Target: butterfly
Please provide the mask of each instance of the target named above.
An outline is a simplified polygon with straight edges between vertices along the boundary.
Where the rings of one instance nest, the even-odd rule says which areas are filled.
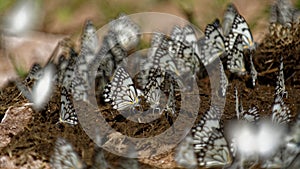
[[[169,50],[171,52],[171,56],[174,58],[177,65],[181,72],[190,72],[194,73],[199,65],[199,60],[198,60],[200,53],[200,51],[197,44],[197,38],[196,34],[194,30],[190,25],[187,25],[182,28],[178,26],[174,26],[170,36],[171,40]]]
[[[254,123],[258,121],[260,118],[259,111],[258,113],[258,108],[256,106],[250,107],[248,111],[244,111],[243,104],[242,106],[242,101],[239,100],[238,91],[236,86],[234,90],[234,92],[236,101],[236,105],[235,108],[236,106],[235,110],[236,108],[236,113],[238,120],[242,120],[246,121],[250,123]]]
[[[197,155],[198,165],[203,166],[208,168],[213,167],[218,167],[230,165],[232,161],[232,159],[228,145],[223,133],[223,128],[221,123],[220,125],[220,110],[213,106],[210,110],[203,115],[199,123],[193,130],[192,128],[193,136],[194,150]]]
[[[128,52],[134,48],[138,44],[139,40],[140,28],[132,21],[131,21],[129,17],[123,15],[109,23],[109,28],[108,33],[103,37],[102,45],[93,62],[89,66],[91,70],[96,71],[97,83],[101,94],[104,89],[106,84],[109,82],[110,78],[113,74],[117,67],[124,58],[128,56]]]
[[[284,74],[283,69],[284,71],[283,62],[283,58],[281,55],[280,60],[279,71],[277,77],[276,85],[275,90],[275,95],[281,95],[283,98],[283,96],[287,96],[288,95],[288,91],[287,93],[285,86]]]
[[[254,42],[252,34],[248,25],[246,21],[243,16],[241,16],[234,6],[233,4],[230,4],[228,8],[231,8],[228,10],[232,11],[236,11],[231,13],[235,14],[232,25],[231,24],[231,29],[227,37],[228,41],[229,40],[227,48],[229,48],[227,51],[233,48],[236,40],[238,38],[238,34],[242,36],[242,45],[243,49],[249,49],[250,51],[255,50],[256,46],[255,42]]]
[[[274,103],[272,107],[272,121],[279,124],[285,124],[290,122],[291,120],[291,113],[289,108],[285,103],[283,99],[284,96],[287,95],[287,91],[285,89],[284,79],[283,66],[283,61],[282,63],[283,58],[281,56],[280,60],[279,73],[277,77],[277,80],[275,90]]]
[[[272,108],[272,120],[274,123],[281,124],[288,124],[291,120],[291,113],[289,107],[286,105],[281,97],[282,96],[277,95],[276,97],[275,95],[275,100],[273,105]]]
[[[227,51],[227,68],[228,68],[230,72],[234,73],[243,74],[246,72],[244,59],[244,55],[242,43],[242,35],[237,35],[237,37],[233,47],[232,48],[232,49]]]
[[[148,81],[144,89],[144,96],[146,100],[150,105],[150,106],[153,110],[153,111],[157,109],[159,112],[160,110],[159,106],[160,104],[161,93],[162,91],[160,90],[161,84],[163,79],[161,70],[159,68],[154,71],[154,69],[150,69],[149,78],[148,76]]]
[[[208,24],[206,28],[205,29],[205,39],[200,40],[201,51],[200,58],[200,59],[204,65],[205,66],[211,64],[216,58],[221,57],[221,56],[225,51],[225,45],[224,38],[221,31],[220,30],[220,22],[217,18],[212,24]]]
[[[72,81],[71,83],[72,87],[71,87],[74,92],[79,93],[79,97],[74,97],[74,99],[78,100],[82,100],[86,101],[87,100],[85,96],[92,83],[91,76],[92,78],[92,73],[90,69],[89,64],[94,61],[99,46],[98,37],[96,33],[96,30],[93,24],[89,19],[85,24],[81,37],[81,47],[79,55],[75,59],[75,64],[73,64],[74,70]]]
[[[54,151],[50,159],[50,164],[53,168],[58,169],[82,169],[86,168],[86,164],[82,161],[78,155],[74,150],[71,144],[66,141],[66,140],[62,138],[58,138],[56,141]]]
[[[109,23],[110,28],[108,32],[112,32],[116,35],[116,39],[118,43],[123,50],[128,51],[132,49],[137,46],[140,36],[140,27],[135,23],[127,16],[125,15],[121,15],[120,17],[115,20]]]
[[[26,77],[23,82],[26,85],[30,85],[28,84],[34,80],[37,80],[41,78],[43,73],[42,67],[39,64],[35,63],[34,63],[31,68],[27,76]]]
[[[157,80],[158,86],[160,86],[163,81],[165,74],[166,71],[171,72],[177,75],[178,76],[180,76],[180,72],[177,68],[174,58],[170,55],[168,50],[167,49],[169,45],[169,40],[163,35],[157,33],[153,35],[150,50],[148,51],[148,55],[147,59],[141,66],[141,71],[140,75],[138,79],[138,83],[143,87],[141,88],[145,88],[148,83],[153,83],[154,81],[152,80]],[[158,75],[155,74],[160,73],[159,78],[160,79],[157,79]]]
[[[108,83],[104,90],[104,94],[103,95],[105,99],[104,101],[106,102],[110,102],[112,105],[114,110],[115,109],[119,110],[124,110],[129,108],[132,109],[139,105],[140,100],[139,97],[141,95],[135,87],[132,80],[130,76],[125,70],[124,68],[120,67],[115,71],[115,72],[110,83]]]
[[[250,73],[252,80],[252,86],[254,87],[256,84],[257,76],[257,72],[254,65],[253,61],[253,57],[251,53],[250,55]]]
[[[70,93],[67,89],[67,88],[63,86],[62,88],[61,95],[61,105],[60,116],[59,121],[64,123],[68,123],[69,124],[74,125],[78,124],[78,120],[76,112],[74,108],[73,103],[72,97]]]
[[[229,32],[230,33],[232,25],[236,15],[238,14],[237,10],[234,4],[230,3],[229,3],[224,14],[223,19],[222,27],[224,35],[224,36],[228,36]]]
[[[39,64],[35,63],[36,64],[33,64],[29,71],[29,72],[25,78],[22,82],[18,81],[15,82],[17,87],[20,92],[22,92],[23,96],[24,96],[31,102],[33,102],[32,94],[32,90],[31,89],[32,85],[38,81],[38,80],[42,78],[43,74],[43,69]]]

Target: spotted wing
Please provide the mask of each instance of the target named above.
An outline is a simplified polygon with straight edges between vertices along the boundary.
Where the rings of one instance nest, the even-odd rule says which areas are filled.
[[[80,158],[74,150],[72,146],[72,145],[62,138],[58,138],[55,144],[54,152],[52,156],[51,155],[50,163],[53,168],[58,169],[83,169],[87,166],[81,160]]]
[[[205,66],[211,63],[217,58],[221,56],[225,51],[225,47],[224,40],[222,33],[220,31],[220,23],[218,19],[216,19],[212,24],[208,24],[205,30],[205,39],[201,41],[201,50],[200,59],[204,65]]]
[[[214,120],[208,118],[213,116],[209,115],[204,115],[204,116],[194,131],[193,130],[194,136],[194,150],[197,156],[198,164],[199,166],[208,167],[206,168],[226,166],[231,164],[232,160],[232,158],[229,150],[228,145],[223,133],[223,130],[219,123],[219,120],[216,119]],[[199,127],[202,126],[204,127]]]
[[[235,16],[235,17],[232,24],[231,31],[228,36],[229,42],[229,49],[232,49],[236,40],[239,34],[240,35],[242,36],[242,41],[243,49],[248,49],[253,50],[256,48],[255,43],[254,43],[252,34],[248,25],[245,19],[241,15],[237,13]]]
[[[230,71],[230,72],[234,73],[243,74],[246,72],[245,65],[245,61],[243,49],[242,44],[242,36],[240,35],[238,35],[235,43],[234,44],[233,48],[227,52],[227,67]]]
[[[104,90],[104,94],[105,102],[109,102],[112,104],[113,108],[118,110],[122,110],[130,108],[134,108],[139,102],[138,94],[136,89],[130,76],[125,70],[124,68],[120,67],[119,67],[114,74],[112,81],[108,84],[107,85]]]
[[[283,58],[281,55],[280,59],[280,63],[279,70],[277,77],[277,80],[275,90],[275,95],[281,95],[283,97],[285,95],[287,95],[287,92],[285,88],[285,83],[284,74],[283,69],[284,71],[283,62]]]
[[[197,43],[197,38],[196,34],[194,30],[191,26],[187,25],[186,27],[180,28],[177,26],[174,27],[171,34],[171,39],[173,42],[170,49],[169,50],[174,53],[172,53],[173,57],[174,57],[177,64],[178,68],[180,68],[182,72],[190,72],[194,73],[196,68],[200,65],[198,59],[200,54],[199,49]]]
[[[72,97],[68,90],[64,87],[62,87],[61,98],[61,103],[60,118],[60,122],[67,123],[72,125],[76,125],[78,122],[77,114],[76,113],[73,105],[72,98]]]
[[[291,113],[289,107],[286,105],[281,97],[282,96],[277,95],[275,99],[275,101],[272,108],[272,120],[274,123],[281,124],[286,124],[290,123],[291,119]]]
[[[249,110],[245,112],[242,112],[242,120],[246,120],[246,121],[251,123],[253,122],[257,122],[260,118],[259,112],[257,107],[256,106],[252,106],[254,107],[249,108]]]

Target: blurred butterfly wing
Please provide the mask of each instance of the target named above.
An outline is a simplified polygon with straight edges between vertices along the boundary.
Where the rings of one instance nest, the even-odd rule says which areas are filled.
[[[51,166],[56,169],[84,169],[86,166],[81,160],[77,154],[74,150],[71,144],[69,143],[65,140],[61,138],[58,138],[55,144],[54,153],[51,157],[50,162]]]
[[[250,108],[247,112],[243,112],[242,115],[242,119],[247,121],[248,122],[253,123],[258,121],[260,117],[259,112],[257,108],[258,107],[253,106],[255,107]]]

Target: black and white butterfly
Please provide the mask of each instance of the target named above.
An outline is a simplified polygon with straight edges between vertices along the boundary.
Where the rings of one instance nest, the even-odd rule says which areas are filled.
[[[224,14],[223,18],[222,27],[224,35],[224,36],[228,36],[229,32],[230,33],[232,26],[234,20],[236,15],[238,14],[237,10],[234,4],[233,3],[229,3]]]
[[[233,47],[231,49],[227,51],[227,68],[228,68],[230,72],[235,73],[241,74],[245,74],[246,70],[245,65],[245,61],[243,49],[242,39],[242,35],[237,35],[236,40]]]
[[[249,59],[250,63],[250,73],[252,80],[252,86],[254,87],[256,84],[257,76],[258,74],[255,68],[253,61],[253,56],[251,52],[250,57],[250,61]]]
[[[205,66],[210,64],[217,58],[222,56],[222,55],[225,51],[225,47],[224,38],[221,29],[220,22],[217,18],[212,24],[208,24],[205,30],[205,39],[202,39],[200,42],[201,50],[200,59],[204,65]]]
[[[247,110],[249,111],[245,111],[243,107],[242,102],[239,98],[237,87],[235,87],[234,91],[236,102],[236,115],[239,121],[240,120],[245,120],[247,122],[253,123],[257,122],[260,118],[259,112],[257,107],[255,106],[252,107]]]
[[[139,106],[140,101],[139,96],[143,95],[142,94],[139,90],[136,89],[132,80],[130,76],[125,70],[124,68],[120,67],[118,67],[114,74],[110,83],[108,83],[104,90],[104,94],[103,95],[105,99],[104,101],[106,102],[110,102],[112,104],[113,108],[114,109],[118,110],[133,109],[137,106]]]
[[[199,166],[203,166],[208,168],[213,167],[222,167],[230,165],[232,161],[232,157],[226,140],[223,133],[223,127],[220,123],[220,113],[218,108],[211,107],[211,109],[203,115],[198,125],[192,130],[193,134],[194,144],[194,150],[197,156],[198,164]]]
[[[82,169],[86,168],[86,165],[80,158],[73,148],[71,144],[66,141],[66,140],[62,138],[58,138],[56,141],[54,149],[54,153],[52,155],[50,159],[50,166],[56,169]]]
[[[157,33],[153,35],[150,50],[148,51],[148,55],[147,59],[141,66],[141,71],[140,76],[138,80],[139,84],[143,88],[145,88],[147,84],[152,83],[155,81],[159,84],[156,85],[160,86],[164,79],[165,73],[167,71],[178,76],[179,77],[180,76],[180,72],[176,65],[175,60],[170,54],[168,48],[170,46],[169,42],[172,42],[166,37],[164,37],[164,35]],[[156,74],[160,74],[159,76]]]
[[[28,74],[24,80],[23,83],[26,85],[30,85],[28,84],[34,80],[37,80],[41,78],[43,73],[42,67],[38,64],[36,63],[34,64],[33,64]]]
[[[195,73],[196,69],[198,69],[200,60],[198,60],[200,53],[200,51],[197,42],[198,40],[196,34],[194,30],[190,25],[187,25],[182,28],[178,26],[174,26],[170,36],[172,41],[169,50],[175,61],[178,67],[182,73],[186,72],[190,72]]]
[[[154,69],[153,67],[150,71],[147,81],[148,79],[148,81],[144,89],[144,96],[146,100],[150,105],[150,107],[154,110],[152,111],[158,110],[160,113],[160,102],[161,96],[163,91],[161,89],[161,85],[164,78],[160,69],[161,68],[159,68],[154,71]]]
[[[286,124],[290,123],[291,119],[291,113],[289,108],[284,102],[282,97],[276,94],[274,103],[272,107],[272,120],[274,123],[281,124]]]
[[[105,86],[109,81],[114,72],[123,59],[128,56],[128,52],[134,48],[138,43],[140,35],[140,28],[132,21],[131,21],[129,17],[123,15],[118,18],[110,22],[108,32],[103,39],[101,48],[99,50],[93,62],[89,66],[91,70],[96,71],[97,83],[98,83],[97,87],[102,94]]]
[[[249,49],[250,51],[255,50],[256,46],[255,42],[254,42],[252,34],[248,25],[246,21],[243,16],[241,16],[232,3],[227,7],[231,10],[228,11],[232,11],[231,14],[235,14],[232,25],[231,24],[231,29],[227,37],[228,41],[228,46],[226,45],[228,47],[227,51],[233,48],[233,47],[238,36],[239,35],[243,36],[242,37],[242,43],[243,49]],[[230,25],[229,23],[228,25]]]
[[[289,108],[285,103],[283,99],[287,94],[287,90],[286,92],[284,81],[283,65],[282,56],[280,60],[281,62],[279,68],[279,75],[278,73],[277,80],[275,90],[274,103],[272,107],[272,120],[274,123],[281,124],[286,124],[290,122],[291,120],[291,113]]]
[[[286,90],[285,86],[284,71],[283,58],[281,55],[280,60],[279,70],[278,72],[276,84],[275,91],[275,95],[281,95],[282,97],[287,96],[288,96],[288,92]]]
[[[78,124],[78,120],[76,112],[74,108],[73,103],[72,96],[66,87],[63,86],[62,88],[61,95],[61,105],[60,116],[59,121],[63,123],[67,123],[73,125],[74,125]]]
[[[22,82],[18,81],[15,82],[18,89],[22,94],[24,96],[31,102],[33,102],[32,94],[32,90],[33,84],[35,84],[43,75],[43,70],[41,66],[39,64],[35,63],[35,65],[34,63],[29,71],[29,72],[25,78]]]
[[[90,20],[88,20],[85,24],[81,37],[81,48],[78,57],[76,57],[74,67],[74,72],[71,84],[71,89],[75,100],[80,100],[87,101],[87,94],[92,82],[92,73],[90,69],[89,64],[95,60],[99,45],[98,38],[95,27],[94,26]]]

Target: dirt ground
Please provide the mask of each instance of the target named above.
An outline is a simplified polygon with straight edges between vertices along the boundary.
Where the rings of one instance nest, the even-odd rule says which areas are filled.
[[[55,142],[58,137],[62,137],[70,142],[83,160],[89,165],[91,165],[94,152],[94,142],[89,138],[80,125],[74,127],[62,124],[58,124],[60,107],[59,103],[60,93],[55,91],[46,108],[40,111],[33,111],[30,106],[25,104],[29,102],[22,96],[13,83],[10,83],[0,90],[0,121],[5,117],[5,121],[0,124],[0,168],[49,168],[49,159],[53,151]],[[271,108],[274,98],[274,92],[279,62],[279,55],[284,56],[284,70],[288,95],[286,102],[292,113],[293,117],[300,112],[300,39],[300,29],[299,25],[295,25],[289,36],[282,38],[275,36],[266,35],[259,45],[258,49],[254,55],[254,63],[258,73],[258,82],[254,89],[250,84],[250,76],[236,77],[232,76],[227,72],[229,76],[229,83],[223,119],[228,120],[234,118],[235,110],[234,87],[237,86],[245,109],[253,105],[257,106],[260,112],[261,118],[268,118],[271,113]],[[170,125],[164,116],[148,125],[138,125],[135,123],[131,123],[117,115],[109,116],[112,110],[108,109],[103,114],[114,129],[131,136],[138,137],[153,136],[166,130]],[[150,169],[151,168],[173,168],[180,167],[175,164],[173,157],[174,151],[172,151],[150,159],[140,159],[140,168]],[[201,102],[198,120],[204,112],[209,109],[211,97],[211,92],[210,83],[208,77],[197,79]],[[106,151],[105,156],[108,161],[114,164],[120,157],[107,152]],[[8,116],[4,117],[5,111],[10,111]],[[53,26],[53,31],[58,29]],[[180,107],[180,101],[176,102]]]

